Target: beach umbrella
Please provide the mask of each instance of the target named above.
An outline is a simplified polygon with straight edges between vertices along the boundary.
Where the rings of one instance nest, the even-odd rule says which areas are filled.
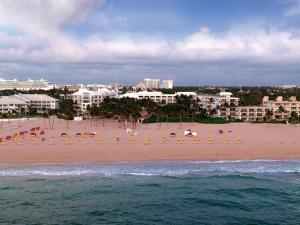
[[[40,133],[40,135],[44,135],[45,133],[45,131],[43,129]]]
[[[30,131],[35,131],[35,128],[31,128]]]
[[[34,128],[37,130],[38,130],[41,128],[39,127]]]
[[[6,139],[9,140],[11,139],[11,136],[7,136]]]

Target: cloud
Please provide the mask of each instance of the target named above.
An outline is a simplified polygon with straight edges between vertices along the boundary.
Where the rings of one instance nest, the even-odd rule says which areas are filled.
[[[300,15],[300,1],[298,0],[293,0],[287,1],[287,0],[283,2],[285,3],[292,3],[292,6],[288,8],[284,14],[286,16],[296,16]]]
[[[111,75],[113,79],[124,74],[129,74],[133,77],[138,73],[145,74],[149,76],[153,73],[163,77],[164,72],[168,74],[174,74],[186,71],[194,76],[200,67],[208,74],[221,74],[227,71],[231,73],[236,69],[249,68],[240,75],[250,77],[251,68],[278,67],[280,66],[287,69],[299,64],[300,52],[300,37],[286,30],[281,30],[275,27],[269,28],[261,24],[256,27],[251,26],[241,30],[234,27],[221,35],[210,31],[208,27],[202,27],[196,32],[187,35],[180,40],[167,40],[163,38],[151,37],[146,37],[139,34],[130,34],[120,33],[104,38],[102,33],[91,33],[82,37],[71,36],[64,31],[64,23],[84,23],[93,9],[98,5],[105,2],[101,0],[74,0],[70,1],[56,0],[0,0],[0,25],[15,27],[22,30],[22,34],[11,34],[0,29],[0,58],[1,64],[0,71],[22,73],[22,70],[35,74],[53,72],[53,76],[59,77],[59,73],[67,75],[63,77],[75,77],[75,73],[83,74],[87,77]],[[118,17],[117,20],[126,21],[126,18]],[[109,25],[109,20],[103,24],[99,22],[104,26]],[[228,70],[227,65],[231,65],[233,67]],[[225,68],[221,70],[218,66]],[[195,71],[189,68],[196,68]],[[295,74],[295,70],[290,73]]]
[[[5,25],[9,25],[20,28],[25,31],[35,32],[36,35],[39,32],[56,29],[66,22],[77,22],[84,21],[89,12],[92,10],[95,5],[99,4],[104,2],[104,0],[73,0],[69,1],[63,0],[0,0],[0,24]]]

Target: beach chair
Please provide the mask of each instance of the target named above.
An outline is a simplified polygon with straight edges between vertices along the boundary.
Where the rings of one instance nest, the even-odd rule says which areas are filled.
[[[119,137],[115,137],[113,138],[112,139],[112,144],[118,144],[120,140],[120,138]]]
[[[207,139],[206,144],[212,144],[214,141],[214,137],[212,136],[208,136]]]
[[[132,144],[135,142],[136,138],[136,137],[131,135],[131,136],[128,137],[128,141],[131,145]]]
[[[160,140],[160,144],[166,144],[167,143],[167,139],[165,137],[161,137]]]
[[[5,138],[0,138],[0,145],[7,145],[7,142]]]
[[[229,139],[228,138],[227,136],[224,136],[222,142],[222,144],[228,144]]]
[[[40,138],[36,136],[37,137],[33,137],[33,141],[35,145],[39,145],[40,143]]]
[[[144,143],[145,145],[149,145],[151,143],[151,139],[149,137],[145,137],[144,139]]]
[[[83,136],[78,139],[80,144],[84,144],[84,145],[88,143],[87,137],[88,138],[87,136]]]
[[[236,139],[236,144],[243,144],[243,140],[241,136],[237,136]]]
[[[182,137],[177,137],[176,139],[176,143],[179,144],[183,144],[184,142],[184,138]]]
[[[48,139],[48,144],[51,145],[55,145],[56,143],[56,141],[55,136],[54,138],[53,136]]]
[[[94,138],[94,142],[98,143],[102,143],[103,142],[103,138],[100,136],[95,136]]]
[[[12,139],[16,144],[21,145],[23,144],[23,139],[19,136],[18,135],[12,138]]]
[[[192,143],[194,144],[198,144],[200,140],[201,139],[197,136],[193,136],[192,139]]]
[[[64,138],[63,136],[63,141],[64,143],[69,145],[72,144],[71,139],[69,136],[65,136]]]

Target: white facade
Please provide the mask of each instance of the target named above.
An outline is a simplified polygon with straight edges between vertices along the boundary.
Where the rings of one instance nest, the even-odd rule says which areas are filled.
[[[56,99],[44,94],[20,94],[18,95],[14,95],[21,100],[26,101],[27,104],[30,109],[39,113],[41,113],[45,111],[43,110],[53,109],[51,110],[58,109],[58,104],[59,100]]]
[[[117,98],[118,96],[118,92],[115,90],[110,90],[106,88],[100,88],[96,91],[93,91],[85,89],[81,89],[78,91],[70,95],[70,97],[79,107],[83,112],[86,111],[88,106],[90,107],[93,105],[99,106],[102,101],[107,97],[112,98]]]
[[[11,114],[14,112],[20,114],[22,111],[23,108],[25,114],[28,110],[28,105],[26,101],[20,99],[14,95],[12,96],[1,96],[0,99],[0,114]]]
[[[152,100],[157,103],[161,103],[166,104],[175,103],[176,101],[176,96],[178,96],[182,95],[195,97],[197,93],[193,92],[178,92],[174,94],[164,94],[161,92],[156,92],[142,91],[140,92],[129,92],[119,96],[120,98],[129,97],[127,98],[143,99],[147,98]]]
[[[161,83],[160,88],[165,89],[172,89],[173,87],[173,80],[163,80]]]
[[[17,79],[11,80],[6,80],[2,78],[0,78],[0,90],[13,90],[13,89],[26,91],[33,90],[49,90],[54,88],[54,85],[51,83],[43,79],[39,80],[32,80],[30,79],[26,81],[18,81]]]
[[[0,99],[0,113],[3,114],[8,114],[14,112],[20,113],[22,112],[27,113],[30,109],[39,113],[41,113],[45,110],[50,109],[57,109],[58,107],[58,100],[49,96],[45,95],[33,94],[28,94],[24,95],[22,94],[18,94],[20,95],[5,96],[1,96]]]
[[[160,79],[152,79],[146,78],[145,80],[144,78],[144,83],[146,88],[149,89],[158,89],[160,85]]]

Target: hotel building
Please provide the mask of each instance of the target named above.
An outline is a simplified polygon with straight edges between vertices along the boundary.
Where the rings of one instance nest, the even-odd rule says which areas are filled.
[[[20,114],[22,113],[22,111],[26,114],[28,111],[28,105],[26,101],[20,99],[14,95],[12,96],[1,96],[0,99],[0,114],[11,114],[15,112],[15,113]]]
[[[99,106],[102,101],[107,97],[112,98],[117,98],[119,93],[115,90],[110,90],[106,88],[100,88],[99,87],[97,91],[94,91],[82,88],[78,91],[72,94],[67,96],[61,95],[61,98],[72,99],[75,104],[79,107],[82,112],[86,111],[88,107],[90,107],[93,105]]]
[[[172,89],[173,87],[173,80],[163,80],[161,83],[160,88],[163,89]]]
[[[273,114],[273,118],[279,120],[288,120],[291,116],[293,112],[296,113],[297,116],[300,116],[300,101],[297,101],[296,97],[294,96],[293,96],[288,99],[284,100],[282,96],[279,96],[275,99],[277,100],[271,100],[270,101],[269,96],[265,96],[263,99],[262,105],[266,107],[272,108]]]
[[[143,91],[139,92],[129,92],[119,96],[121,98],[126,98],[126,97],[130,98],[141,99],[145,99],[147,98],[152,100],[157,103],[168,104],[177,102],[176,101],[176,96],[178,96],[182,95],[196,97],[196,93],[194,92],[177,92],[174,94],[164,94],[161,92],[156,92]]]
[[[147,90],[148,89],[158,89],[160,85],[160,79],[150,79],[146,78],[145,80],[144,78],[144,84]]]
[[[44,94],[21,94],[17,95],[14,95],[21,100],[25,101],[32,111],[36,111],[38,113],[43,113],[45,109],[46,110],[50,109],[55,110],[53,109],[58,109],[59,100]]]
[[[5,96],[1,96],[0,99],[0,113],[3,114],[9,114],[15,112],[18,114],[25,113],[25,114],[29,112],[30,109],[30,111],[34,111],[38,113],[43,113],[44,110],[51,109],[57,109],[58,107],[58,100],[49,96],[45,95],[35,94],[28,94],[24,95],[22,94],[18,94],[20,95]]]

